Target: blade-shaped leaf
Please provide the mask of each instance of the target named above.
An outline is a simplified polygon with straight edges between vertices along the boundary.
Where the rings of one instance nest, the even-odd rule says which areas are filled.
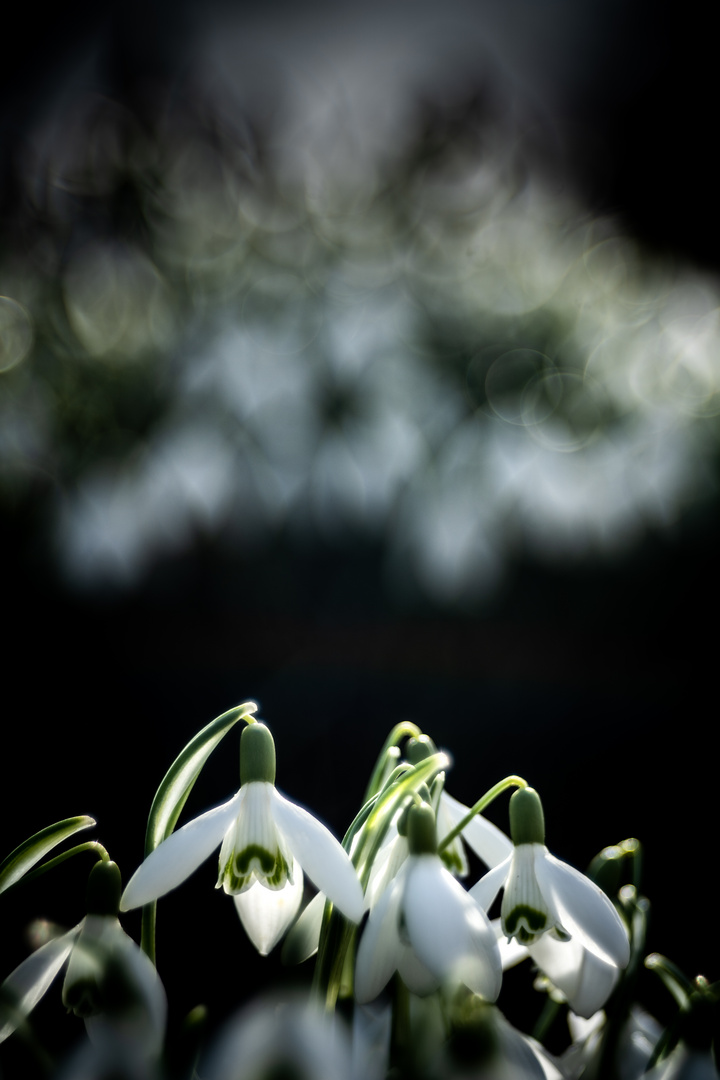
[[[256,712],[258,707],[254,702],[248,701],[229,710],[214,720],[192,738],[173,763],[159,786],[150,811],[146,835],[145,856],[149,855],[173,830],[184,805],[199,775],[209,756],[225,735],[239,720]]]
[[[79,831],[95,826],[96,822],[92,817],[84,815],[61,820],[43,829],[26,840],[11,852],[0,865],[0,894],[21,879],[32,867],[61,842]]]

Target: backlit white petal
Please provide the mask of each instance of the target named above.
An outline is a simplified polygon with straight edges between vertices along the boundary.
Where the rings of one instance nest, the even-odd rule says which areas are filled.
[[[143,905],[158,898],[181,884],[220,844],[226,832],[239,812],[243,793],[242,788],[231,800],[199,816],[168,837],[149,855],[132,876],[123,894],[120,907],[124,911]]]
[[[359,923],[363,912],[363,892],[354,867],[348,855],[329,830],[307,811],[296,804],[291,802],[274,790],[272,802],[272,814],[291,852],[314,883],[348,919]]]
[[[398,929],[405,874],[406,863],[397,876],[379,898],[371,911],[360,938],[355,965],[355,999],[362,1004],[372,1001],[383,989],[397,968],[403,954]]]
[[[481,815],[476,814],[462,832],[462,836],[469,846],[488,867],[493,867],[504,861],[513,852],[513,844],[510,838],[496,826]],[[470,808],[462,804],[447,793],[443,792],[441,803],[454,827],[469,813]],[[438,839],[442,841],[442,834],[438,830]]]
[[[557,936],[568,936],[556,906],[552,892],[548,890],[543,892],[537,878],[537,866],[543,863],[547,855],[547,850],[544,845],[537,843],[521,843],[515,848],[505,886],[501,910],[503,929],[508,938],[514,937],[525,944],[529,944],[543,934],[555,931]]]
[[[609,898],[595,883],[572,867],[547,853],[544,858],[536,860],[536,876],[543,895],[555,904],[564,927],[572,936],[581,938],[584,945],[610,962],[622,968],[628,964],[630,953],[628,936],[618,913]]]
[[[440,979],[451,977],[462,980],[472,991],[493,1002],[499,994],[502,977],[500,955],[494,932],[485,913],[444,867],[437,855],[420,855],[409,858],[403,909],[409,941],[421,962]]]
[[[620,973],[617,965],[587,949],[578,937],[573,937],[568,941],[561,941],[550,934],[546,934],[528,948],[531,958],[554,985],[565,995],[572,1010],[580,1016],[588,1018],[603,1007],[618,981]]]
[[[408,856],[408,844],[407,837],[401,836],[396,829],[390,829],[386,837],[390,837],[390,843],[383,842],[372,864],[364,902],[366,910],[370,908],[377,900],[397,874]]]
[[[69,956],[81,929],[81,924],[70,931],[48,942],[37,950],[15,969],[2,985],[1,1012],[4,1022],[0,1028],[0,1042],[4,1041],[28,1015],[45,993]]]
[[[233,895],[241,893],[250,887],[256,879],[269,889],[284,889],[288,876],[292,877],[293,858],[281,831],[277,827],[272,814],[272,804],[274,796],[274,785],[266,781],[253,781],[245,784],[241,789],[244,797],[239,813],[225,835],[220,854],[218,887],[222,886],[226,892]]]
[[[268,955],[285,934],[297,914],[302,900],[303,890],[303,873],[297,862],[293,860],[292,879],[288,878],[283,888],[278,890],[270,890],[257,880],[246,890],[233,898],[240,919],[249,937],[261,955]]]
[[[491,869],[469,890],[469,895],[487,912],[505,883],[510,872],[512,861],[512,852],[504,861]]]

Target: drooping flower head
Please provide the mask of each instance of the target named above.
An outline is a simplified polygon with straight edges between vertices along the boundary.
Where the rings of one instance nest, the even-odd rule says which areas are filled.
[[[409,854],[399,871],[372,908],[358,946],[355,969],[355,997],[361,1003],[374,1000],[397,970],[409,989],[418,994],[429,994],[446,981],[460,981],[486,999],[494,1001],[499,993],[502,975],[499,950],[494,932],[485,913],[447,870],[438,856],[434,813],[428,804],[410,807],[407,823]]]
[[[115,862],[100,861],[93,868],[88,881],[87,916],[72,930],[55,935],[18,966],[2,986],[3,998],[13,1004],[0,1030],[0,1042],[9,1036],[39,1002],[63,967],[67,964],[62,993],[64,1007],[84,1020],[89,1039],[98,1047],[121,1042],[141,1059],[158,1058],[164,1040],[167,1005],[164,988],[151,961],[123,930],[117,917],[120,894],[120,873]]]
[[[504,861],[492,868],[469,892],[485,910],[489,909],[501,888],[504,892],[501,910],[502,931],[509,941],[514,939],[527,947],[531,956],[555,986],[563,992],[576,1013],[587,1018],[602,1007],[618,980],[620,971],[627,966],[630,954],[628,934],[614,906],[606,894],[588,878],[550,854],[545,845],[545,829],[542,805],[535,789],[524,788],[515,792],[510,801],[510,817],[513,851]]]
[[[349,857],[331,833],[306,810],[284,798],[275,788],[275,745],[269,729],[260,722],[252,722],[243,730],[240,742],[240,790],[229,801],[197,817],[158,845],[133,875],[123,895],[121,907],[125,910],[153,901],[178,886],[220,845],[217,887],[232,895],[240,918],[254,945],[265,956],[285,933],[300,908],[303,890],[303,868],[322,892],[352,921],[360,921],[363,907],[362,889]]]

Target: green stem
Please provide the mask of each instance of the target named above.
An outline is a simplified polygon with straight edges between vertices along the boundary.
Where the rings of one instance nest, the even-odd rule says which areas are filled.
[[[96,841],[88,841],[65,851],[25,874],[23,878],[15,884],[17,885],[35,879],[74,855],[87,851],[96,854],[104,862],[110,861],[109,854],[102,844]]]
[[[410,1018],[410,1003],[409,992],[398,973],[396,973],[394,981],[394,997],[392,1011],[391,1044],[389,1053],[391,1074],[399,1074],[403,1076],[411,1076],[416,1074],[413,1064],[412,1055],[412,1044]]]
[[[439,751],[416,766],[400,765],[396,771],[401,778],[385,786],[370,808],[351,857],[357,871],[364,893],[367,889],[373,862],[395,814],[407,796],[423,783],[430,782],[433,776],[448,767],[448,756]],[[340,991],[346,954],[356,933],[356,926],[341,916],[328,901],[325,908],[313,981],[313,992],[324,1001],[326,1010],[333,1010]],[[345,838],[354,831],[357,817]],[[365,807],[358,816],[363,815]]]
[[[454,841],[463,831],[475,816],[480,813],[489,805],[503,792],[511,787],[520,788],[527,788],[528,784],[521,776],[511,775],[499,782],[477,801],[469,811],[453,829],[438,843],[438,854]]]
[[[156,917],[157,901],[152,901],[142,907],[141,936],[141,948],[156,967]]]
[[[546,1035],[553,1024],[561,1007],[560,1003],[549,996],[547,996],[541,1012],[532,1031],[532,1036],[537,1042],[544,1043]]]
[[[411,722],[403,721],[394,726],[388,736],[379,754],[365,793],[364,802],[376,794],[381,784],[388,751],[406,737],[412,737],[417,738],[422,734],[421,729]]]

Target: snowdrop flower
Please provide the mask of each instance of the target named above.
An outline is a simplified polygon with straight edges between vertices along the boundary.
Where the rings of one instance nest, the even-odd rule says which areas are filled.
[[[165,991],[151,961],[122,929],[117,916],[121,876],[114,862],[98,862],[91,872],[88,884],[88,914],[75,928],[51,939],[20,964],[4,983],[2,989],[3,999],[9,1003],[5,1022],[0,1029],[0,1043],[12,1033],[38,1003],[62,968],[67,965],[62,994],[63,1005],[84,1020],[89,1038],[97,1047],[120,1042],[132,1047],[139,1057],[158,1057],[164,1040],[167,1006]]]
[[[121,905],[123,911],[147,904],[178,886],[220,845],[218,886],[232,896],[243,926],[259,952],[266,956],[285,933],[299,910],[303,889],[303,870],[349,920],[359,922],[363,909],[362,889],[350,859],[337,840],[310,813],[282,796],[275,788],[275,750],[272,736],[264,723],[250,723],[242,732],[240,758],[241,788],[229,801],[203,814],[164,840],[136,871],[123,894]]]
[[[500,889],[504,887],[501,916],[503,934],[526,946],[533,960],[567,999],[573,1012],[588,1018],[602,1007],[617,983],[620,971],[626,967],[630,956],[628,935],[617,912],[606,894],[585,876],[550,854],[544,844],[544,818],[539,797],[532,788],[517,790],[510,801],[511,834],[515,845],[511,855],[491,870],[470,890],[470,894],[485,910],[489,909]]]
[[[409,854],[397,875],[372,907],[358,947],[355,968],[355,998],[361,1004],[374,1000],[397,970],[409,989],[418,995],[431,993],[444,982],[457,979],[487,1000],[495,1000],[499,993],[502,975],[499,951],[495,935],[485,913],[444,867],[437,853],[435,819],[430,805],[412,806],[408,816]]]

